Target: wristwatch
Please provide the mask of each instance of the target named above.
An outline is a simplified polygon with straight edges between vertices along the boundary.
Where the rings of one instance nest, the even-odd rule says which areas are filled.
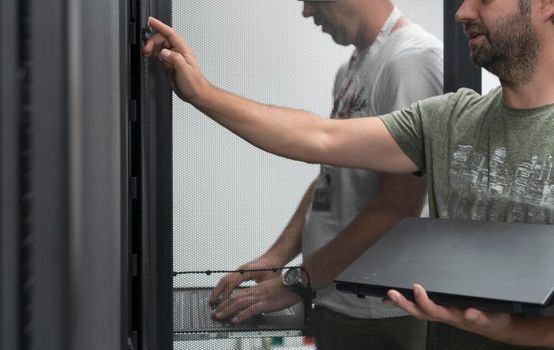
[[[294,267],[284,271],[282,275],[282,282],[285,287],[286,288],[291,291],[298,295],[304,299],[312,295],[311,287],[303,286],[305,282],[307,285],[307,281],[303,281],[302,270],[303,269]]]
[[[308,280],[306,281],[303,281],[303,267],[293,267],[283,271],[282,277],[282,282],[285,288],[300,296],[303,300],[304,312],[304,323],[308,324],[311,320],[311,316],[312,302],[315,297],[315,291],[312,290],[310,281],[306,271],[306,276]],[[304,287],[304,282],[307,284]]]

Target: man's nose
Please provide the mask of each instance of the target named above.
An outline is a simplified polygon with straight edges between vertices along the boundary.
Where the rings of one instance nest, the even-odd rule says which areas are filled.
[[[476,12],[474,4],[473,5],[474,0],[464,0],[462,4],[457,11],[455,15],[456,22],[457,21],[462,23],[466,23],[475,20],[476,16]]]

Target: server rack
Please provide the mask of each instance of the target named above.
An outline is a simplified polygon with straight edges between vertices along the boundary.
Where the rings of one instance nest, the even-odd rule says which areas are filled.
[[[0,112],[1,211],[0,344],[2,349],[171,349],[171,291],[171,161],[158,147],[170,150],[171,120],[171,96],[168,87],[157,82],[165,78],[157,68],[150,72],[149,81],[154,87],[147,95],[132,77],[145,61],[137,54],[140,42],[133,43],[135,27],[145,24],[144,17],[129,17],[133,13],[147,16],[146,8],[165,20],[170,18],[170,2],[127,0],[70,1],[8,0],[0,4],[2,47],[0,51]],[[149,98],[150,120],[132,102],[136,91]],[[141,125],[138,133],[132,130],[137,123]]]

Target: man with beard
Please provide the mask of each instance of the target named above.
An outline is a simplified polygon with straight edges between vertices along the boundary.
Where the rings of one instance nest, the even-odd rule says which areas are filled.
[[[308,189],[288,224],[273,245],[261,256],[240,266],[238,270],[256,270],[285,266],[301,252],[304,266],[310,275],[312,288],[317,290],[310,325],[318,350],[358,350],[373,349],[420,350],[425,348],[427,327],[426,322],[413,318],[397,307],[382,304],[380,297],[360,299],[354,295],[337,292],[332,279],[404,216],[420,216],[425,199],[425,180],[410,174],[379,174],[370,170],[341,168],[322,165],[319,175]],[[307,1],[303,3],[303,17],[310,18],[339,45],[355,45],[353,54],[337,73],[333,90],[334,100],[331,118],[342,119],[389,113],[408,106],[414,102],[443,92],[443,46],[438,39],[407,19],[390,0],[341,0],[337,1]],[[222,278],[212,292],[211,302],[220,304],[213,315],[223,319],[233,314],[236,323],[272,308],[284,308],[298,302],[301,297],[285,287],[279,273],[262,272],[230,273]],[[246,280],[255,280],[257,284],[245,290],[231,294],[234,289]]]
[[[328,120],[305,112],[264,105],[238,97],[210,85],[202,76],[189,47],[172,29],[153,20],[150,24],[161,33],[151,40],[145,49],[145,54],[159,56],[168,71],[172,85],[181,97],[213,119],[258,147],[279,155],[308,162],[372,169],[385,172],[426,174],[431,217],[549,224],[554,222],[554,174],[551,170],[554,157],[554,50],[554,0],[465,0],[456,15],[469,39],[472,60],[499,76],[502,86],[483,96],[467,89],[418,102],[408,108],[375,118],[358,118],[343,120]],[[389,302],[399,306],[415,317],[436,322],[430,329],[428,348],[433,349],[511,349],[521,346],[554,347],[554,318],[522,318],[500,313],[488,313],[472,308],[461,310],[437,305],[428,298],[423,287],[416,284],[413,288],[415,302],[409,301],[396,291],[388,291]]]

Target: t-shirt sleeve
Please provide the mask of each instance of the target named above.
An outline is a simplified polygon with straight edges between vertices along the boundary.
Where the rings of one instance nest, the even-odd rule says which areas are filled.
[[[425,163],[424,158],[424,153],[423,136],[421,115],[419,103],[415,103],[407,108],[384,115],[379,117],[385,125],[395,141],[406,155],[412,160],[419,170],[421,174],[424,174]]]
[[[436,135],[436,130],[433,130],[434,126],[440,129],[445,122],[445,106],[449,105],[449,100],[452,94],[446,94],[425,99],[417,102],[404,109],[383,115],[379,117],[383,122],[395,141],[405,154],[412,160],[419,170],[420,175],[426,174],[426,152],[425,145],[431,141],[430,139]]]

